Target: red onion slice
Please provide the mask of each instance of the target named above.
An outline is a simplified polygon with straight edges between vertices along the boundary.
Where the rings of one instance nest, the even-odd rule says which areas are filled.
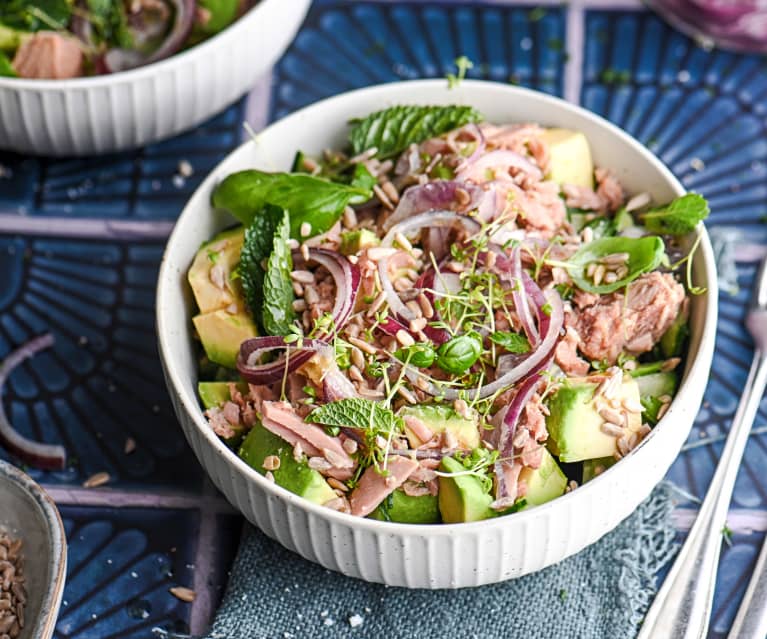
[[[286,343],[282,336],[264,336],[249,339],[242,342],[237,360],[237,369],[241,376],[248,382],[255,385],[261,385],[273,383],[281,379],[287,370],[288,374],[293,372],[317,353],[323,352],[333,358],[333,352],[329,345],[318,339],[303,339],[301,347]],[[284,358],[265,364],[259,364],[261,356],[273,350],[285,350],[288,354],[288,360],[287,365]]]
[[[412,186],[403,193],[397,207],[389,218],[384,222],[383,227],[387,231],[395,225],[404,221],[415,215],[435,211],[441,211],[466,212],[488,206],[485,202],[488,198],[487,193],[484,189],[474,184],[466,184],[458,181],[448,180],[437,180],[426,184]],[[458,196],[459,190],[464,190],[469,197],[469,201],[460,204]]]
[[[340,330],[346,323],[354,308],[361,277],[359,267],[350,263],[343,255],[324,249],[309,249],[309,259],[325,267],[329,272],[334,281],[336,288],[336,298],[334,306],[331,312],[334,322],[336,331]],[[298,259],[299,252],[293,255]],[[325,339],[321,335],[320,339]]]
[[[480,127],[474,123],[469,123],[464,129],[465,132],[471,132],[473,135],[477,145],[472,154],[457,167],[457,172],[459,173],[466,168],[478,160],[484,152],[486,147],[486,139]]]
[[[538,329],[535,325],[529,304],[529,297],[524,293],[523,276],[523,271],[521,261],[521,256],[519,247],[515,247],[512,253],[511,262],[511,276],[513,279],[512,298],[520,321],[530,343],[534,347],[538,344],[540,337]]]
[[[12,454],[26,464],[44,470],[64,470],[66,463],[66,451],[61,445],[44,444],[27,439],[18,433],[13,427],[7,417],[3,405],[0,401],[0,443]],[[53,345],[55,338],[49,333],[33,339],[9,354],[0,365],[0,392],[13,370],[25,360],[31,357],[40,351]]]
[[[496,491],[497,505],[501,508],[513,505],[513,501],[505,505],[504,500],[508,500],[510,495],[505,478],[505,469],[513,464],[513,440],[516,433],[517,425],[523,409],[533,395],[541,378],[540,374],[535,374],[527,378],[519,387],[502,421],[498,442],[499,459],[494,466],[497,487]]]
[[[395,236],[399,233],[406,236],[424,228],[435,227],[448,227],[456,222],[460,223],[472,234],[477,233],[481,228],[480,223],[475,219],[471,217],[447,210],[439,210],[422,213],[397,224],[388,231],[380,244],[384,247],[390,247],[394,244]]]
[[[146,57],[135,50],[121,49],[111,49],[103,56],[103,62],[109,73],[118,72],[153,63],[171,56],[182,48],[193,28],[197,5],[196,0],[169,0],[175,11],[173,24],[164,40],[156,50]]]
[[[498,178],[497,174],[488,180],[487,171],[500,170],[500,179],[511,179],[510,170],[515,169],[525,172],[538,181],[544,178],[541,170],[530,161],[521,155],[509,150],[496,150],[484,154],[457,174],[456,179],[462,181],[469,181],[479,184],[486,183]]]

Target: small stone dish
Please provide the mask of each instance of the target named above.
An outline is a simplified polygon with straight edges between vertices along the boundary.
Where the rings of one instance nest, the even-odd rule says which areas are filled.
[[[17,639],[50,639],[53,635],[64,587],[67,561],[65,532],[59,512],[50,496],[28,476],[13,465],[0,461],[0,533],[7,533],[12,538],[22,540],[23,569],[25,578],[26,604],[24,612],[25,623]]]

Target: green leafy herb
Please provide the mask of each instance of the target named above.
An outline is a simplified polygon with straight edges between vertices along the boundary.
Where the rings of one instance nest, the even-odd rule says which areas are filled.
[[[655,208],[639,215],[647,229],[654,233],[672,235],[683,235],[692,232],[700,221],[706,219],[709,213],[709,207],[705,198],[698,193],[689,193],[675,199],[664,206]]]
[[[430,343],[418,343],[411,346],[401,348],[394,353],[395,357],[401,361],[408,361],[408,363],[420,368],[427,368],[431,366],[436,358],[436,353],[433,347]]]
[[[95,42],[105,42],[111,45],[122,48],[133,48],[133,37],[128,27],[124,3],[111,0],[87,0],[88,20],[92,26]]]
[[[246,229],[240,257],[240,263],[237,271],[239,275],[246,303],[259,327],[263,329],[262,312],[263,289],[265,273],[264,263],[271,253],[273,248],[273,239],[278,226],[284,215],[284,211],[279,207],[267,205],[254,218],[250,226]]]
[[[559,594],[560,601],[564,603],[567,599],[568,593],[566,589],[560,589]]]
[[[203,23],[198,19],[195,24],[195,29],[206,35],[212,35],[219,32],[233,22],[237,17],[240,4],[240,0],[199,0],[198,5],[207,12],[207,18]]]
[[[372,192],[373,186],[377,185],[377,180],[375,176],[372,175],[365,165],[360,163],[355,165],[354,171],[351,177],[350,186],[368,192]]]
[[[213,206],[230,212],[246,225],[250,224],[267,203],[277,206],[290,212],[290,236],[297,239],[301,238],[300,228],[305,224],[310,225],[310,234],[315,235],[329,230],[341,215],[346,205],[362,203],[371,198],[372,190],[357,186],[342,184],[301,173],[269,173],[256,170],[246,170],[231,174],[214,189],[212,197]]]
[[[500,346],[510,353],[520,354],[529,352],[531,347],[529,341],[525,336],[520,334],[502,331],[497,331],[489,334],[489,339],[496,344]]]
[[[4,0],[0,4],[0,24],[21,31],[36,31],[44,29],[64,29],[69,22],[72,11],[71,3],[67,0]]]
[[[728,547],[732,547],[732,538],[733,532],[726,521],[721,532],[723,540],[727,545]]]
[[[16,77],[18,75],[12,66],[9,58],[0,50],[0,77]]]
[[[474,67],[473,63],[469,58],[463,55],[454,60],[458,71],[457,75],[450,73],[447,74],[448,86],[449,89],[456,88],[465,77],[468,70]]]
[[[387,157],[395,155],[405,150],[411,143],[418,143],[430,138],[438,136],[469,123],[482,121],[483,117],[476,109],[468,106],[395,106],[374,113],[362,119],[352,120],[352,127],[349,136],[353,154],[357,154],[373,147],[377,148],[376,157]]]
[[[657,398],[649,395],[640,398],[640,402],[643,407],[643,419],[653,426],[659,421],[659,413],[663,405],[661,401]]]
[[[478,359],[482,351],[482,346],[481,341],[477,335],[467,333],[459,335],[442,344],[438,350],[437,365],[445,371],[449,373],[459,375],[465,373]]]
[[[306,417],[307,421],[328,426],[350,427],[362,429],[374,433],[387,433],[393,428],[401,430],[401,419],[395,416],[391,409],[387,408],[378,402],[361,398],[348,398],[325,404],[315,409]]]
[[[585,291],[598,294],[607,294],[624,287],[644,273],[654,270],[661,264],[665,256],[664,242],[657,235],[640,238],[616,237],[604,237],[585,244],[566,262],[557,264],[569,269],[571,277],[578,287]],[[629,269],[626,276],[611,283],[605,283],[595,284],[592,277],[587,276],[587,268],[589,264],[599,261],[609,255],[626,253],[628,257],[625,266]]]
[[[287,334],[295,318],[295,314],[292,307],[294,296],[291,279],[292,263],[291,251],[288,246],[290,221],[288,213],[284,211],[282,220],[277,227],[273,237],[273,248],[268,260],[266,272],[263,284],[263,307],[262,320],[265,331],[269,334],[281,336]]]

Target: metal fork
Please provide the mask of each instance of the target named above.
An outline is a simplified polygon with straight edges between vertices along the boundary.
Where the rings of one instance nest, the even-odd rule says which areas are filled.
[[[638,639],[705,639],[710,619],[723,531],[735,481],[752,425],[767,382],[767,258],[762,263],[756,278],[752,300],[748,310],[745,324],[754,340],[756,348],[749,375],[720,460],[708,491],[686,541],[644,620]]]

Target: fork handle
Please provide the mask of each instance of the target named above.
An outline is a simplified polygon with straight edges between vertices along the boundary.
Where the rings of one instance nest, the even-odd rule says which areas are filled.
[[[645,618],[637,639],[656,639],[663,637],[678,639],[704,639],[707,633],[712,607],[721,543],[721,532],[726,523],[727,513],[739,467],[767,380],[767,353],[757,351],[719,463],[696,520],[677,558]]]
[[[764,639],[767,635],[767,539],[763,544],[751,579],[731,629],[728,635],[728,639]]]

